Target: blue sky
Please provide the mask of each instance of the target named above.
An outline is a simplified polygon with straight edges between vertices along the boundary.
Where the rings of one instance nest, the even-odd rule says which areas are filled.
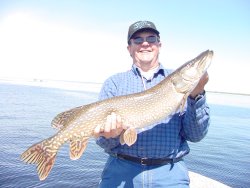
[[[105,0],[59,0],[0,0],[0,78],[11,78],[15,79],[24,78],[50,79],[80,81],[102,82],[110,75],[130,69],[132,61],[127,51],[126,37],[129,24],[139,20],[149,20],[155,23],[161,35],[162,47],[159,61],[167,68],[176,68],[185,62],[193,58],[201,52],[207,49],[214,50],[215,54],[212,64],[209,70],[210,79],[207,90],[241,93],[250,93],[249,81],[250,55],[250,0],[190,0],[186,1],[176,0],[157,0],[153,1],[141,0]]]

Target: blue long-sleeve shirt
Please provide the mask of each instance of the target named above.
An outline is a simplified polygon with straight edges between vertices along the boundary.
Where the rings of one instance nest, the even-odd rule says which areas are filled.
[[[197,101],[196,101],[188,97],[183,113],[177,112],[159,123],[148,127],[141,132],[139,130],[137,141],[131,146],[121,145],[119,141],[119,137],[107,139],[104,137],[99,137],[96,142],[99,145],[108,153],[114,154],[119,153],[137,157],[158,158],[162,158],[166,157],[171,158],[181,157],[189,153],[189,147],[187,141],[197,142],[204,138],[208,130],[210,116],[209,115],[209,108],[206,102],[206,97],[205,94]],[[154,75],[152,79],[148,80],[144,79],[140,74],[140,72],[134,64],[131,70],[111,76],[104,83],[100,93],[99,98],[101,100],[117,96],[125,95],[140,92],[146,88],[148,89],[162,81],[165,77],[171,73],[171,71],[166,69],[165,70],[161,64],[158,70]]]

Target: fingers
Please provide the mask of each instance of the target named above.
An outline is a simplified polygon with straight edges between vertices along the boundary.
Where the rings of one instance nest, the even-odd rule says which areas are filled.
[[[207,83],[209,79],[208,73],[206,71],[203,76],[201,78],[197,85],[190,94],[191,97],[195,98],[196,96],[204,91],[204,88]]]
[[[121,116],[117,115],[116,120],[116,124],[117,128],[122,128],[122,123]]]
[[[115,130],[117,127],[117,117],[115,113],[113,111],[110,116],[108,116],[110,120],[109,120],[111,125],[110,128],[110,130]]]
[[[112,117],[111,116],[113,115],[108,115],[106,121],[106,123],[104,127],[104,132],[106,133],[110,132],[112,125]]]
[[[209,76],[207,72],[205,72],[205,73],[201,78],[199,84],[204,87],[207,83],[209,79]]]
[[[123,132],[122,120],[120,116],[115,114],[113,111],[111,114],[107,116],[106,122],[103,128],[102,125],[98,125],[94,130],[94,133],[93,133],[95,137],[103,136],[107,138],[112,138],[116,137],[121,134],[122,130]]]
[[[100,136],[101,132],[103,132],[103,130],[101,130],[101,125],[97,125],[94,130],[93,132],[93,136],[96,138]]]

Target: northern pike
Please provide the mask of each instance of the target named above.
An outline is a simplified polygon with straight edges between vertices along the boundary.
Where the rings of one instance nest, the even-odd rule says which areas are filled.
[[[53,136],[33,145],[29,148],[21,155],[21,159],[27,163],[37,165],[37,171],[40,180],[44,180],[48,175],[54,164],[57,153],[60,147],[68,141],[70,145],[70,158],[73,160],[79,159],[86,148],[88,140],[93,134],[95,127],[99,125],[104,126],[106,122],[107,116],[114,112],[116,114],[121,116],[122,123],[129,126],[120,136],[120,140],[121,144],[126,144],[130,146],[136,142],[137,138],[137,130],[144,127],[148,126],[161,120],[176,112],[179,109],[183,109],[187,98],[198,82],[209,66],[213,55],[213,51],[208,50],[203,52],[195,58],[181,66],[169,75],[157,85],[147,90],[138,93],[114,97],[104,100],[81,106],[72,109],[58,114],[51,122],[52,126],[60,130]]]

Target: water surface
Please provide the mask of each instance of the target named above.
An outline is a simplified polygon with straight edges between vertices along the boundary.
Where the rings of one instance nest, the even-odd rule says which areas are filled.
[[[34,165],[27,165],[20,160],[20,154],[24,151],[31,145],[53,135],[57,131],[50,127],[50,122],[56,114],[71,108],[96,101],[98,93],[94,92],[77,91],[10,84],[0,84],[0,183],[0,187],[84,187],[97,187],[104,164],[107,156],[100,147],[96,145],[93,139],[90,140],[86,151],[79,160],[73,161],[69,159],[69,150],[68,145],[64,145],[58,153],[54,167],[48,177],[45,181],[39,181]],[[233,187],[248,187],[250,184],[250,164],[249,160],[250,154],[249,148],[250,138],[250,106],[223,105],[221,102],[217,104],[213,101],[210,105],[211,109],[211,125],[207,137],[200,142],[196,143],[190,143],[191,151],[189,155],[185,158],[187,165],[190,170],[212,178]],[[228,95],[225,94],[221,97],[228,100]],[[249,96],[244,96],[244,100],[250,100]],[[208,93],[208,97],[217,95]],[[232,96],[238,99],[240,96]]]

